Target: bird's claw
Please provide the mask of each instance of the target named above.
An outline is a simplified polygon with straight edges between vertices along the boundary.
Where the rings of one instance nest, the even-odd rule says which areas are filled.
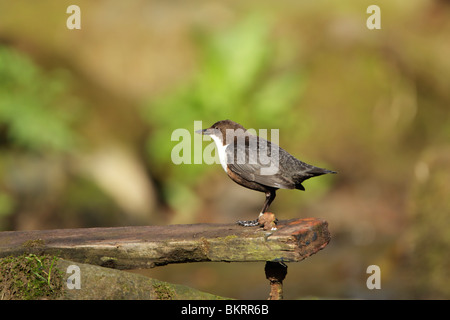
[[[247,221],[240,221],[242,220],[237,221],[237,224],[246,227],[252,227],[259,226],[264,228],[264,230],[273,230],[271,231],[277,230],[277,227],[276,227],[278,220],[274,215],[273,213],[265,213],[259,215],[258,219]]]
[[[260,219],[254,219],[256,220],[243,221],[239,220],[238,222],[237,220],[237,225],[238,224],[245,227],[253,227],[258,226],[260,225],[259,220]]]

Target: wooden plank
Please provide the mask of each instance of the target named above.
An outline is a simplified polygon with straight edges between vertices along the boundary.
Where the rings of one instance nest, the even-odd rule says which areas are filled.
[[[141,226],[106,228],[90,228],[0,232],[0,258],[10,255],[19,255],[24,253],[49,254],[77,262],[120,269],[150,268],[171,263],[179,263],[209,261],[240,262],[269,261],[298,262],[324,248],[330,240],[327,221],[316,218],[279,221],[277,231],[266,231],[258,227],[242,227],[235,224],[204,224],[153,226]]]

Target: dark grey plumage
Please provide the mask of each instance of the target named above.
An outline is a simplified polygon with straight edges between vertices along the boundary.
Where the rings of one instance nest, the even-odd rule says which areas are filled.
[[[260,137],[248,134],[245,138],[245,143],[234,143],[229,145],[226,150],[229,157],[227,163],[230,170],[247,180],[256,182],[269,187],[287,189],[296,189],[305,190],[302,184],[303,181],[310,178],[328,173],[336,173],[336,172],[313,166],[299,160],[277,145]],[[273,171],[268,169],[273,167]]]

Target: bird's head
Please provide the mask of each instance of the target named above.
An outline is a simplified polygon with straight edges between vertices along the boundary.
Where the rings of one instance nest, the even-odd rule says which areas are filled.
[[[222,120],[215,123],[209,128],[196,131],[196,133],[211,136],[214,140],[219,139],[222,143],[231,137],[233,139],[236,135],[240,134],[244,134],[247,130],[241,125],[237,123],[230,120]],[[228,142],[229,143],[232,141]]]

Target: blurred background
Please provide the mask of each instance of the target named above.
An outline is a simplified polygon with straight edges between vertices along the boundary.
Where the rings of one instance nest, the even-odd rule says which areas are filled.
[[[279,129],[280,145],[302,161],[340,172],[334,176],[324,176],[304,182],[306,191],[280,190],[271,208],[279,219],[318,217],[326,219],[333,239],[324,250],[300,263],[290,263],[284,286],[286,299],[318,298],[371,299],[450,299],[450,2],[445,0],[387,1],[278,1],[275,6],[271,1],[86,1],[0,1],[0,231],[14,230],[192,223],[230,223],[240,219],[254,219],[262,206],[264,195],[235,185],[218,164],[173,164],[170,152],[180,142],[171,140],[172,131],[183,127],[194,135],[194,121],[202,121],[205,128],[219,120],[231,119],[253,129]],[[192,263],[136,271],[161,280],[188,285],[207,292],[239,299],[266,299],[270,291],[262,263]],[[381,267],[381,290],[368,290],[366,268],[373,263]],[[381,30],[369,30],[366,25],[368,5],[379,4],[381,11]],[[66,26],[68,5],[81,7],[81,30],[69,30]],[[203,149],[211,143],[204,140]]]

